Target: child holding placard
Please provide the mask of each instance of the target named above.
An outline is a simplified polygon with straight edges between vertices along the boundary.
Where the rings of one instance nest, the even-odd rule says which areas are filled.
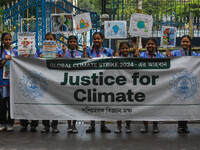
[[[114,52],[113,50],[108,48],[104,48],[102,44],[103,44],[104,39],[104,35],[100,32],[95,32],[93,35],[93,43],[92,47],[85,48],[87,47],[85,46],[82,48],[85,49],[88,57],[91,58],[97,58],[102,57],[100,58],[107,57],[112,57]],[[105,121],[101,121],[101,132],[108,133],[109,133],[111,132],[112,131],[105,126]],[[95,132],[95,121],[91,121],[90,127],[86,130],[86,133],[91,133]]]
[[[150,38],[147,40],[146,47],[147,51],[145,52],[141,52],[140,55],[141,58],[164,58],[165,56],[163,55],[158,53],[157,50],[157,45],[158,47],[157,40],[154,38]],[[144,126],[145,127],[141,128],[140,132],[143,133],[147,133],[148,131],[148,121],[144,121],[143,124],[144,122]],[[155,121],[153,123],[153,133],[159,133],[158,123],[159,122]]]
[[[0,81],[1,79],[0,86],[0,92],[1,96],[0,103],[0,121],[1,125],[0,127],[0,131],[3,131],[7,129],[7,131],[13,131],[13,129],[14,119],[11,119],[10,112],[10,74],[9,76],[10,68],[10,61],[13,56],[17,56],[18,54],[16,49],[12,49],[11,47],[12,41],[12,37],[10,33],[5,32],[5,33],[2,34],[1,41],[1,46],[0,59],[1,57],[0,64]],[[8,115],[7,117],[7,113],[8,111]]]
[[[41,133],[45,133],[49,132],[50,125],[50,121],[48,120],[42,120],[42,124],[44,125],[43,131],[42,129]],[[57,128],[58,124],[58,120],[53,120],[51,124],[53,134],[54,133],[59,133],[59,130]],[[56,41],[56,35],[51,33],[52,32],[50,32],[46,34],[46,40],[49,41]],[[56,47],[56,51],[58,58],[59,56],[60,51],[64,51],[66,49],[64,45],[62,48],[63,49],[57,48]],[[40,57],[42,57],[42,54],[39,54]],[[42,51],[41,49],[40,52]]]
[[[27,127],[29,123],[29,121],[27,120],[22,119],[24,120],[20,120],[20,123],[22,127],[21,126],[20,132],[25,132],[27,131]],[[43,133],[48,132],[49,132],[50,125],[49,120],[43,120],[42,122],[45,127],[41,132]],[[36,128],[38,125],[39,121],[37,120],[31,120],[30,127],[31,125],[31,127],[30,131],[35,132],[36,132]],[[56,41],[56,36],[53,34],[49,32],[49,33],[46,34],[46,40],[49,41]],[[52,132],[57,133],[60,131],[57,129],[58,121],[52,121],[52,128],[53,128]],[[38,49],[40,50],[37,50],[34,56],[35,58],[39,57],[41,58],[43,57],[43,53],[42,49]],[[58,52],[62,50],[62,49],[57,48],[56,51]],[[25,57],[29,57],[28,53],[26,56],[24,55]]]
[[[59,52],[59,55],[63,58],[81,58],[83,54],[83,52],[79,51],[78,48],[78,40],[76,36],[74,35],[72,35],[68,37],[68,43],[67,41],[68,46],[68,50],[64,49],[64,50]]]

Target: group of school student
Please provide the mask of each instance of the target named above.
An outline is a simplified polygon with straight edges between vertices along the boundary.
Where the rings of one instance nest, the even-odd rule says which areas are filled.
[[[104,35],[100,32],[95,32],[93,35],[93,44],[90,48],[83,44],[83,51],[78,51],[78,40],[76,36],[72,35],[68,37],[67,45],[68,49],[63,44],[62,48],[56,48],[57,57],[64,58],[75,58],[86,57],[90,58],[105,57],[130,57],[153,58],[159,58],[181,56],[199,56],[196,53],[191,51],[191,39],[189,35],[184,35],[181,40],[181,49],[177,50],[170,51],[166,51],[166,56],[159,54],[157,50],[158,45],[155,38],[151,38],[147,39],[145,46],[147,51],[140,52],[134,48],[133,49],[135,41],[131,41],[131,45],[129,42],[121,42],[119,46],[119,53],[114,53],[114,50],[107,48],[103,47]],[[3,73],[4,65],[10,61],[13,56],[18,56],[18,53],[16,49],[11,48],[12,41],[12,37],[10,33],[6,32],[2,34],[1,41],[0,64],[0,117],[0,131],[13,131],[14,119],[11,119],[10,112],[10,86],[9,79],[3,79]],[[53,120],[50,125],[50,120],[41,120],[44,127],[41,131],[42,133],[46,133],[50,132],[50,127],[52,127],[52,133],[59,133],[58,124],[58,120]],[[20,132],[26,132],[30,121],[30,131],[35,132],[38,125],[39,120],[30,120],[32,121],[24,120],[20,120],[21,127]],[[178,121],[178,133],[189,133],[187,121]],[[68,120],[68,126],[67,133],[78,133],[76,126],[76,120]],[[86,133],[90,133],[95,132],[95,121],[91,121],[89,128],[86,131]],[[105,121],[101,121],[101,132],[109,133],[111,130],[105,126]],[[56,36],[50,32],[46,34],[46,40],[56,41]],[[122,129],[122,121],[118,120],[116,129],[114,133],[121,133]],[[139,132],[144,133],[148,133],[148,121],[143,122],[144,125]],[[132,121],[126,121],[125,132],[130,134],[132,131],[130,125]],[[153,121],[153,128],[152,133],[159,133],[158,123],[157,121]],[[34,57],[43,57],[42,53],[42,49],[38,49]],[[24,54],[24,57],[30,57],[29,54]]]

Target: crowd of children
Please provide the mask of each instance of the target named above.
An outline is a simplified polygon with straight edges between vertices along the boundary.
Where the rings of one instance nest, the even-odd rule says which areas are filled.
[[[67,48],[63,44],[62,49],[58,48],[56,50],[56,56],[62,58],[87,58],[112,57],[130,57],[153,58],[175,57],[178,56],[198,56],[196,53],[191,51],[191,39],[189,35],[184,35],[181,40],[181,50],[167,51],[165,56],[157,52],[158,45],[155,38],[149,38],[145,43],[146,51],[140,53],[137,49],[136,42],[136,38],[132,39],[130,44],[127,42],[121,42],[119,46],[119,51],[115,53],[113,49],[105,48],[103,45],[104,37],[101,32],[95,32],[93,35],[93,44],[90,48],[83,44],[83,51],[78,50],[78,40],[76,36],[72,35],[68,37]],[[14,56],[18,56],[17,50],[11,48],[12,40],[11,34],[7,33],[3,33],[1,39],[0,65],[0,97],[1,95],[0,104],[0,131],[12,131],[13,129],[14,119],[11,119],[10,114],[10,92],[9,79],[4,79],[3,74],[4,66],[9,65],[10,59]],[[46,133],[50,131],[50,125],[53,133],[59,133],[58,127],[58,120],[52,120],[51,125],[49,120],[41,120],[44,127],[41,132]],[[190,133],[187,125],[188,121],[178,121],[178,133]],[[68,120],[68,133],[77,133],[78,131],[76,127],[76,120]],[[29,121],[27,120],[20,120],[21,127],[20,132],[26,132]],[[38,125],[38,120],[31,120],[30,127],[31,125],[31,131],[35,132]],[[95,132],[95,121],[91,121],[89,128],[86,131],[86,133],[90,133]],[[105,121],[101,121],[101,132],[108,133],[112,131],[105,126]],[[51,33],[47,33],[45,40],[56,41],[56,36]],[[121,133],[122,125],[122,121],[118,120],[117,123],[117,127],[114,133]],[[144,120],[144,127],[139,131],[142,133],[148,133],[148,122]],[[159,133],[158,122],[154,121],[153,124],[153,133]],[[130,128],[131,121],[127,119],[126,124],[126,133],[131,133],[131,126]],[[35,57],[43,57],[42,53],[42,49],[36,51]],[[29,57],[29,54],[24,54],[24,57]]]

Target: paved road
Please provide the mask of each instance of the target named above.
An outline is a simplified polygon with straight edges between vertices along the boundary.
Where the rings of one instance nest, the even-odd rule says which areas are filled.
[[[123,132],[120,134],[114,134],[115,124],[109,124],[108,127],[112,129],[112,133],[100,133],[99,129],[99,125],[97,125],[95,133],[90,134],[86,134],[85,129],[89,126],[85,124],[77,126],[79,133],[75,134],[68,134],[66,124],[60,124],[59,128],[61,132],[59,134],[51,133],[40,133],[43,125],[39,125],[37,133],[28,132],[24,133],[19,132],[20,128],[18,124],[14,128],[15,132],[0,132],[0,150],[64,150],[62,149],[71,150],[200,150],[200,124],[189,124],[190,134],[177,134],[177,124],[160,124],[160,133],[157,134],[149,132],[150,133],[144,134],[140,133],[139,130],[142,125],[142,123],[132,124],[133,133],[127,134]]]

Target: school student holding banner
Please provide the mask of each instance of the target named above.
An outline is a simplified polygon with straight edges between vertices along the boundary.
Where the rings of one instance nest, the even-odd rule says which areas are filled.
[[[184,35],[183,37],[182,35],[181,42],[181,46],[182,48],[178,50],[174,50],[170,52],[168,49],[166,52],[167,57],[185,56],[197,56],[197,54],[196,53],[191,51],[191,37],[188,35]],[[178,127],[177,132],[180,133],[189,133],[189,130],[187,125],[188,121],[178,121]]]
[[[154,38],[150,38],[147,40],[146,47],[147,51],[145,52],[141,52],[140,55],[141,58],[163,58],[166,56],[162,56],[164,55],[158,53],[157,50],[157,45],[158,47],[157,40]],[[143,133],[147,133],[148,131],[148,121],[144,121],[143,124],[144,122],[144,126],[145,127],[141,128],[140,132]],[[153,133],[159,133],[158,123],[159,122],[155,121],[153,123]]]
[[[42,124],[44,125],[43,131],[42,129],[41,133],[47,133],[51,130],[49,129],[50,127],[50,121],[48,120],[42,120]],[[58,120],[54,120],[51,122],[52,132],[55,133],[59,133],[59,130],[57,128],[58,124]],[[52,32],[48,32],[46,35],[46,40],[49,41],[56,41],[56,35],[51,33]],[[59,52],[63,50],[59,48],[56,48],[57,56]],[[65,49],[66,49],[64,45],[62,48]],[[42,51],[41,49],[40,52]],[[42,58],[42,53],[41,56]]]
[[[134,56],[133,57],[136,55],[132,55],[133,51],[130,56],[130,53],[129,55],[130,49],[130,44],[127,42],[121,42],[119,46],[119,57],[127,57],[132,56],[130,57]],[[122,125],[122,121],[118,120],[117,123],[117,128],[115,129],[115,133],[121,133]],[[132,131],[130,126],[131,122],[132,121],[126,121],[126,125],[125,130],[126,133],[131,133]]]
[[[85,49],[88,57],[91,58],[108,57],[112,57],[114,52],[113,50],[108,48],[104,48],[102,44],[104,40],[104,35],[100,32],[95,32],[93,35],[93,43],[92,47],[85,48],[87,47],[84,45],[83,49]],[[86,131],[86,133],[91,133],[95,132],[95,121],[91,121],[91,123],[89,127]],[[105,121],[101,121],[101,132],[108,133],[109,133],[111,132],[112,131],[105,126]]]
[[[24,120],[20,120],[20,125],[22,126],[20,130],[20,132],[26,132],[27,130],[28,124],[29,126],[29,121],[27,120],[22,119]],[[30,131],[35,132],[36,132],[36,128],[38,125],[39,121],[37,120],[31,120],[30,127],[31,127]],[[50,124],[49,126],[49,121],[47,120],[43,120],[42,122],[45,127],[41,132],[43,133],[48,132],[49,132]],[[50,32],[46,34],[46,40],[53,41],[56,39],[56,36],[52,34]],[[35,54],[34,56],[35,58],[39,57],[41,58],[43,57],[43,53],[42,49],[38,49]],[[60,130],[57,130],[57,123],[58,125],[57,121],[52,121],[52,126],[53,130],[52,131],[56,133],[60,132],[58,131]],[[58,48],[57,51],[61,51],[62,50]],[[25,57],[29,57],[29,55],[24,56],[26,55],[23,56]],[[54,127],[55,125],[56,127]]]
[[[61,58],[79,58],[83,57],[83,52],[79,51],[78,48],[78,40],[76,36],[74,35],[72,35],[68,37],[68,43],[67,41],[68,46],[68,50],[64,49],[61,51],[60,51],[59,55],[63,57]],[[70,121],[72,120],[68,120],[68,128],[67,132],[70,133],[78,133],[78,131],[76,127],[76,120]],[[73,122],[73,125],[70,123]]]
[[[13,131],[13,129],[14,119],[11,119],[10,112],[10,60],[11,60],[13,56],[17,56],[18,54],[16,49],[12,49],[11,47],[12,41],[12,37],[10,33],[5,32],[5,33],[2,34],[1,40],[1,44],[0,61],[0,83],[0,93],[1,97],[0,102],[0,121],[1,125],[0,127],[0,131],[5,131],[5,130],[9,131]],[[7,117],[7,113],[8,111],[8,115]]]
[[[29,124],[29,121],[24,119],[20,119],[20,123],[21,127],[20,132],[26,132]],[[39,123],[39,120],[31,120],[30,127],[31,127],[30,130],[32,132],[36,132],[37,130],[36,129]],[[34,54],[34,58],[41,57],[42,51],[38,51],[40,50],[36,51],[35,56]],[[24,57],[30,57],[30,55],[26,53],[25,55],[24,53]]]
[[[197,56],[197,53],[191,51],[191,37],[188,35],[184,35],[183,37],[182,35],[181,42],[181,46],[182,48],[178,50],[174,50],[170,52],[169,50],[166,51],[166,55],[167,57],[182,56]]]

